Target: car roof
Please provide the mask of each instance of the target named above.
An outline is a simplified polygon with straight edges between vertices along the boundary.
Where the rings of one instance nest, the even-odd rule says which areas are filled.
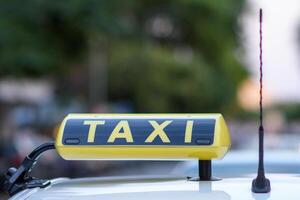
[[[40,200],[44,199],[51,200],[94,200],[99,199],[103,200],[108,199],[114,200],[123,199],[145,199],[154,199],[158,200],[163,199],[191,199],[203,200],[210,199],[233,199],[266,199],[270,196],[274,199],[285,199],[288,193],[289,199],[295,199],[299,198],[299,191],[300,179],[298,175],[274,174],[268,174],[267,176],[271,181],[272,185],[272,189],[271,193],[265,194],[255,194],[251,192],[251,183],[254,175],[242,178],[228,178],[218,181],[189,181],[184,177],[125,177],[103,178],[60,179],[53,179],[51,185],[45,188],[37,188],[24,190],[14,196],[9,200],[19,200],[23,199],[30,200]]]
[[[286,169],[289,165],[293,165],[297,166],[297,173],[288,174],[284,169],[285,174],[273,173],[266,174],[271,181],[272,189],[271,194],[251,194],[251,182],[256,175],[257,165],[257,152],[251,151],[232,151],[221,161],[214,161],[213,170],[213,174],[222,178],[222,181],[203,181],[199,182],[187,181],[185,175],[192,175],[197,173],[189,174],[183,170],[181,175],[171,174],[168,176],[132,176],[93,178],[79,178],[75,179],[61,178],[55,179],[51,181],[51,185],[45,188],[35,188],[22,191],[13,196],[10,200],[31,200],[44,199],[51,200],[70,199],[75,200],[80,199],[84,200],[87,199],[91,200],[96,199],[146,199],[183,199],[187,197],[190,199],[246,199],[261,198],[265,199],[270,195],[275,199],[282,199],[287,190],[290,198],[299,196],[297,189],[300,183],[299,175],[300,161],[298,152],[292,151],[267,151],[265,155],[266,167],[266,171],[270,173],[270,163]],[[179,163],[179,169],[197,169],[197,162],[193,161]],[[226,169],[232,173],[226,176]],[[218,173],[218,167],[220,170],[223,173]],[[250,166],[251,170],[248,170],[247,166]],[[243,172],[242,176],[239,171]]]

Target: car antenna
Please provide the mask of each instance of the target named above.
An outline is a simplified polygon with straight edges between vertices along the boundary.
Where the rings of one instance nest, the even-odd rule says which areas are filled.
[[[263,65],[262,56],[262,29],[263,15],[263,11],[260,7],[259,13],[259,17],[260,29],[259,34],[260,32],[260,43],[259,41],[260,55],[259,57],[260,61],[260,91],[259,89],[260,97],[259,103],[260,113],[260,123],[258,131],[259,137],[259,161],[258,166],[257,177],[252,182],[252,192],[257,193],[266,193],[270,192],[271,188],[269,178],[268,180],[265,176],[264,165],[264,137],[263,116],[263,106],[262,104],[263,96],[262,92],[263,88],[263,74],[262,69]]]

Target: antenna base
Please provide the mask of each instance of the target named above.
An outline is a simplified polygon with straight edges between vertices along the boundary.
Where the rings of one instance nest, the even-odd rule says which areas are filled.
[[[271,190],[270,180],[266,178],[260,179],[261,178],[257,178],[252,181],[252,189],[251,189],[253,193],[269,193]]]

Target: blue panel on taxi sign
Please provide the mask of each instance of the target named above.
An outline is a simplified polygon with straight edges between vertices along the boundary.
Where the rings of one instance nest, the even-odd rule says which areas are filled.
[[[167,118],[163,119],[107,119],[103,120],[87,119],[70,119],[66,121],[63,137],[63,145],[73,145],[75,144],[80,145],[167,145],[165,144],[174,145],[209,145],[213,143],[215,124],[215,119],[170,119]],[[93,123],[95,127],[94,136],[92,141],[88,142],[88,135]],[[112,135],[114,130],[117,135],[114,140],[109,141],[109,139]],[[186,140],[187,134],[191,134],[191,140]],[[152,134],[155,136],[152,140],[147,138]],[[191,126],[191,130],[186,130],[189,123]],[[122,134],[126,134],[127,130],[127,137],[122,137]],[[156,129],[159,133],[153,133]]]

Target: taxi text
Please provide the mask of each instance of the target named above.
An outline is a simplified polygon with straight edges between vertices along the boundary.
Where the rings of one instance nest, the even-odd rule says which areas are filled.
[[[162,122],[158,123],[157,121],[153,120],[148,120],[149,125],[150,124],[153,129],[151,132],[147,133],[148,137],[145,139],[145,143],[151,143],[157,138],[158,138],[164,143],[169,143],[171,142],[169,138],[164,129],[172,123],[172,120],[166,120]],[[131,131],[131,129],[127,120],[123,120],[119,121],[110,134],[108,138],[107,143],[114,143],[116,139],[122,139],[126,141],[128,143],[133,143],[134,141],[133,135]],[[84,120],[84,125],[90,126],[89,127],[89,128],[87,140],[88,143],[94,143],[95,139],[96,130],[97,126],[101,126],[105,125],[105,120]],[[187,120],[185,127],[184,138],[184,142],[187,143],[191,143],[192,139],[193,123],[195,122],[192,120]]]

